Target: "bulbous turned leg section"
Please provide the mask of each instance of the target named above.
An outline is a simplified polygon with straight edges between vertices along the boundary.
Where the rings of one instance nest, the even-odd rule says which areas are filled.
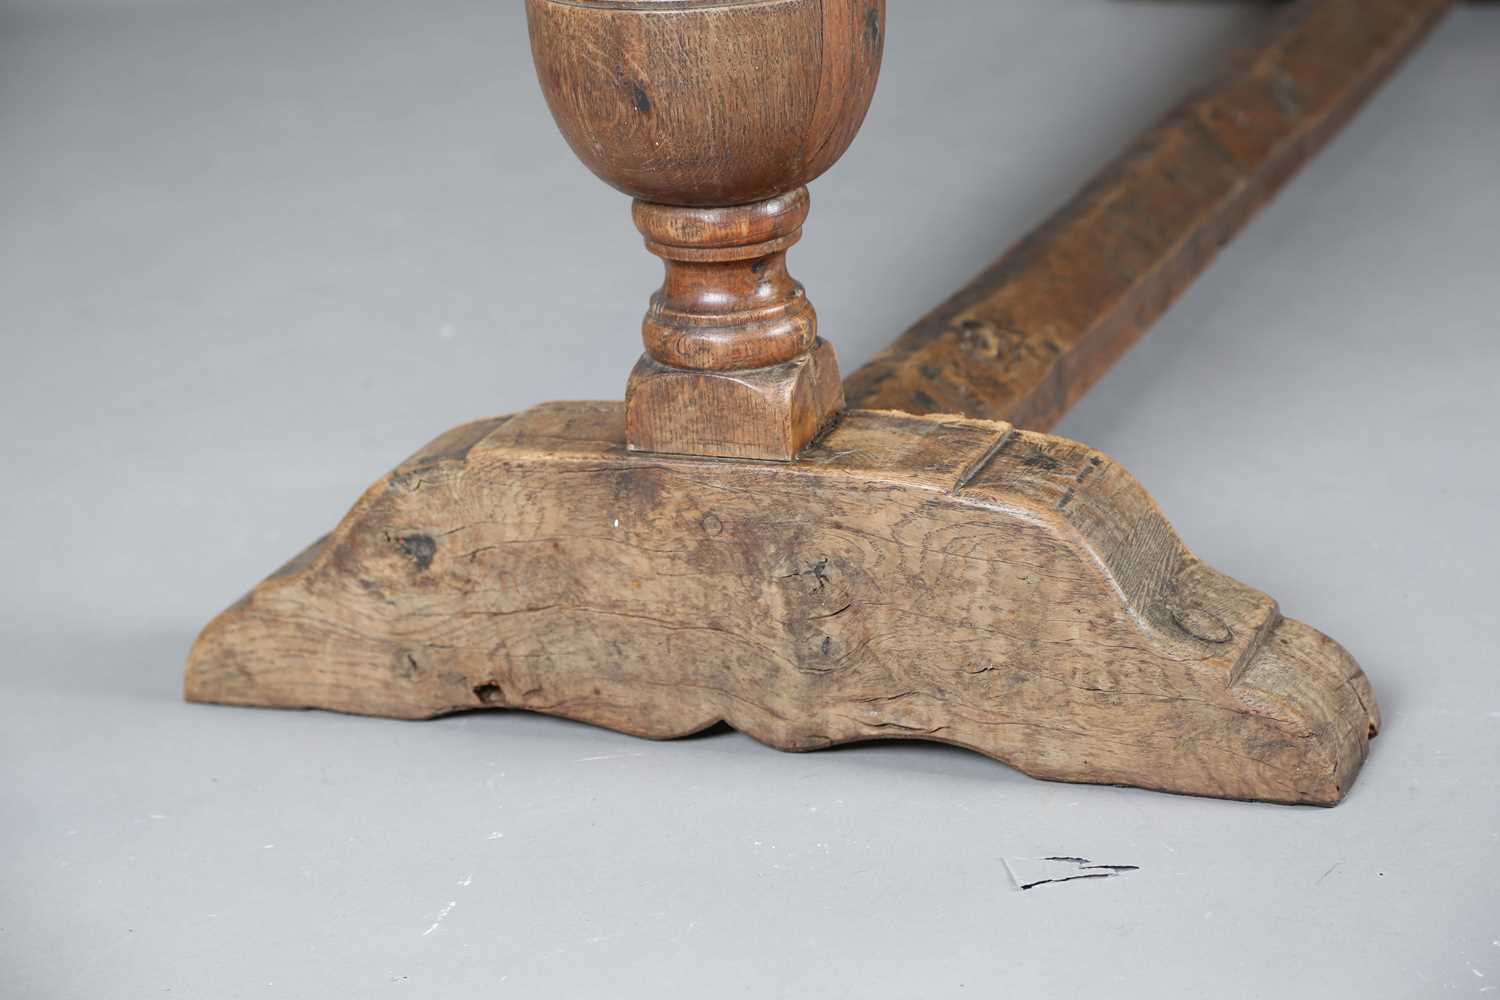
[[[817,316],[802,287],[787,271],[786,252],[799,240],[810,202],[805,186],[784,195],[746,205],[717,208],[679,207],[636,201],[633,215],[649,249],[667,263],[664,285],[653,297],[642,328],[646,351],[630,377],[626,393],[628,445],[633,450],[724,457],[789,461],[808,445],[843,407],[843,392],[834,348],[817,336]]]

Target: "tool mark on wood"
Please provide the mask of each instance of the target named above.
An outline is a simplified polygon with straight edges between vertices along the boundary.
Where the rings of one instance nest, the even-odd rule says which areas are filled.
[[[1057,471],[1063,467],[1063,462],[1047,454],[1038,447],[1032,453],[1021,459],[1021,464],[1025,467],[1031,469],[1038,469],[1045,472]]]
[[[1015,436],[1015,427],[1006,427],[987,450],[961,473],[952,491],[953,495],[957,495],[992,464],[996,457],[1008,448]]]

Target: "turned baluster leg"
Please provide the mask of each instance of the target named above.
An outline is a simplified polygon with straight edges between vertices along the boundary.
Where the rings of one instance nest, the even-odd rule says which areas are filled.
[[[574,152],[602,179],[635,198],[634,217],[649,250],[664,259],[667,273],[642,326],[646,351],[630,377],[626,393],[627,440],[632,450],[789,461],[843,409],[843,393],[834,349],[818,336],[816,315],[802,287],[786,272],[786,251],[798,241],[810,206],[806,186],[841,157],[863,122],[878,76],[884,33],[884,0],[773,0],[752,4],[613,0],[603,3],[528,0],[531,35],[540,80],[553,114]]]
[[[803,186],[789,194],[744,206],[704,209],[676,207],[636,201],[635,218],[649,249],[667,262],[664,287],[654,295],[642,329],[647,351],[633,371],[626,392],[628,441],[635,450],[790,460],[844,405],[842,387],[833,346],[817,337],[817,316],[802,287],[786,270],[786,252],[799,238],[810,200]]]

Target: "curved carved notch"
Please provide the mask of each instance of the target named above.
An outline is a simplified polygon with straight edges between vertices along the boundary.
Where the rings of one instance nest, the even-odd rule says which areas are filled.
[[[1272,801],[1336,804],[1356,777],[1379,717],[1363,673],[1342,648],[1306,625],[1282,618],[1273,600],[1207,567],[1187,550],[1139,484],[1109,459],[1079,444],[986,421],[858,410],[790,465],[630,453],[620,404],[566,403],[468,426],[445,435],[374,487],[332,533],[215,620],[197,641],[187,671],[189,699],[418,718],[483,707],[526,709],[567,717],[654,739],[692,734],[721,720],[776,748],[808,751],[857,740],[919,737],[969,747],[1043,778]]]

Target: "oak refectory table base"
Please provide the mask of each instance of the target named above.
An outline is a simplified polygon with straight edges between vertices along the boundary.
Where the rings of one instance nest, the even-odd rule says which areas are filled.
[[[980,419],[855,410],[791,464],[635,453],[627,448],[622,404],[557,403],[459,428],[435,440],[367,492],[340,525],[212,622],[191,651],[186,694],[193,701],[342,711],[415,720],[486,707],[541,711],[653,739],[690,735],[722,721],[777,749],[807,751],[860,740],[912,737],[970,747],[1037,777],[1290,803],[1335,804],[1349,789],[1380,720],[1371,688],[1349,653],[1313,628],[1281,616],[1274,600],[1193,557],[1138,482],[1109,458],[1071,441]]]
[[[806,751],[859,740],[917,737],[975,749],[1038,777],[1289,803],[1336,804],[1349,790],[1380,722],[1372,688],[1338,644],[1192,556],[1138,483],[1106,456],[1042,432],[1147,328],[1242,223],[1350,116],[1448,8],[1452,0],[1302,0],[1286,9],[1268,40],[1138,142],[1050,222],[843,384],[835,350],[786,260],[810,214],[808,186],[839,159],[857,134],[875,90],[885,41],[885,0],[525,0],[540,88],[569,147],[602,179],[633,199],[632,218],[665,275],[639,327],[645,351],[616,403],[558,403],[462,427],[438,439],[369,491],[340,525],[210,624],[191,651],[187,697],[239,705],[316,708],[415,719],[486,707],[543,711],[654,739],[690,735],[722,721],[776,748]]]

